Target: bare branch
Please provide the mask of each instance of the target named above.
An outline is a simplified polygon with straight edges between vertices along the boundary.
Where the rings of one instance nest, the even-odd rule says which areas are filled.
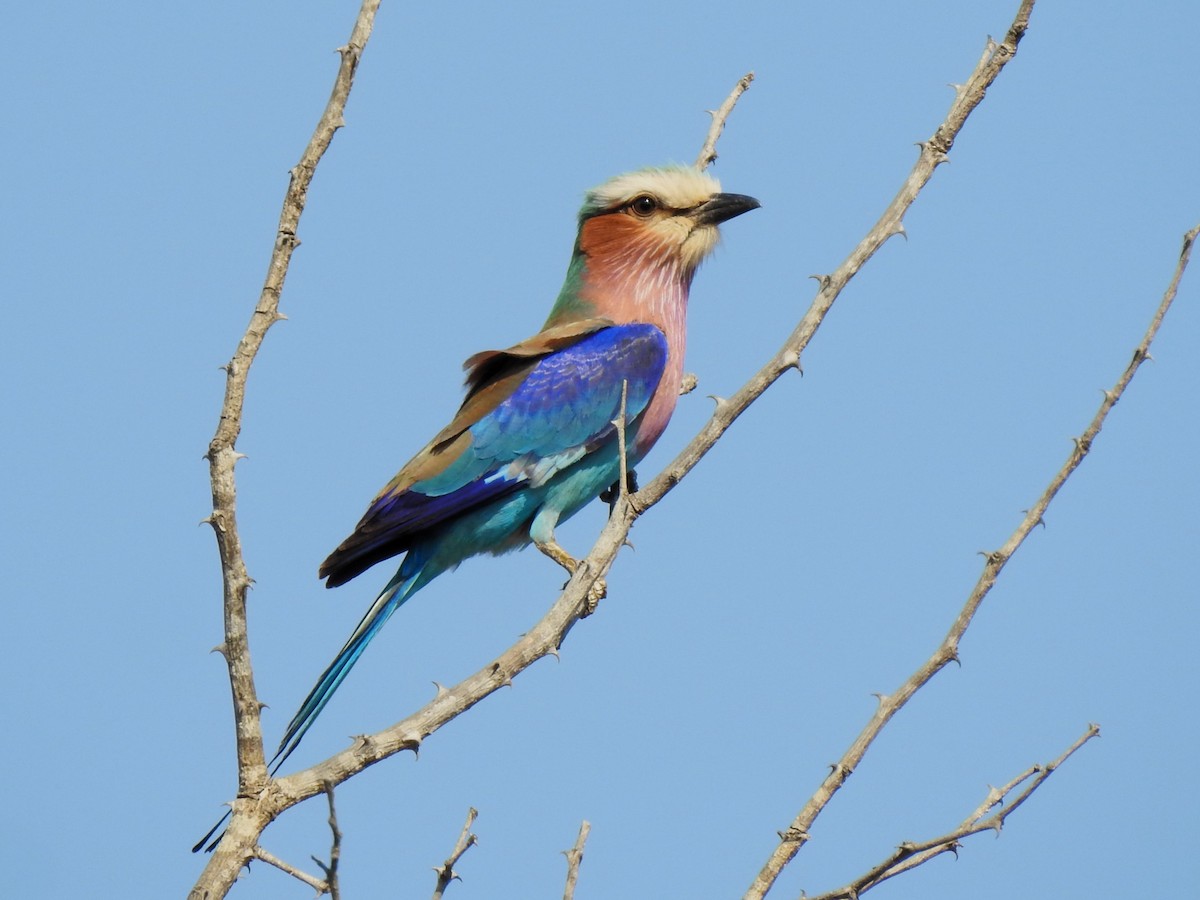
[[[726,99],[716,111],[710,111],[711,121],[708,134],[694,165],[699,171],[704,171],[717,159],[716,146],[725,126],[725,122],[743,93],[750,87],[755,77],[753,72],[748,72],[739,81]]]
[[[268,790],[258,702],[251,665],[246,622],[246,596],[251,582],[245,564],[236,523],[236,485],[233,466],[241,455],[234,449],[240,433],[248,372],[271,325],[283,318],[278,308],[293,250],[298,246],[297,231],[315,169],[344,120],[344,109],[361,56],[370,35],[380,0],[363,0],[348,43],[339,49],[340,62],[331,95],[308,144],[291,173],[263,288],[249,325],[226,368],[226,388],[218,424],[208,449],[214,511],[208,519],[216,535],[222,570],[224,603],[224,655],[228,664],[234,707],[238,769],[238,799],[233,803],[234,820],[227,833],[232,839],[224,849],[218,848],[193,890],[193,897],[223,897],[256,846],[257,836],[268,821],[254,802]],[[238,821],[240,812],[254,810],[255,823]]]
[[[619,472],[617,500],[624,501],[629,493],[628,465],[626,440],[627,418],[628,380],[624,379],[622,383],[621,399],[618,417],[613,421],[618,437]]]
[[[859,763],[873,741],[890,720],[920,688],[949,663],[956,660],[959,642],[1000,573],[1031,531],[1036,527],[1054,497],[1087,455],[1109,412],[1120,398],[1143,361],[1149,357],[1149,348],[1177,292],[1178,286],[1189,262],[1192,248],[1200,230],[1200,225],[1185,234],[1178,263],[1168,288],[1130,362],[1111,390],[1104,392],[1104,399],[1088,427],[1074,442],[1072,452],[1005,544],[999,550],[985,554],[984,569],[953,625],[933,655],[906,680],[894,694],[881,696],[878,709],[787,830],[780,833],[781,841],[745,896],[752,899],[764,896],[779,874],[808,838],[808,832],[816,818]],[[1014,801],[1014,807],[1025,801],[1027,792]]]
[[[568,869],[564,896],[564,900],[573,900],[580,867],[583,857],[584,847],[590,832],[590,824],[587,820],[583,820],[576,842],[573,848],[564,852],[568,862]]]
[[[556,653],[573,625],[588,613],[591,587],[605,577],[636,519],[666,496],[699,461],[743,411],[787,371],[800,366],[800,356],[845,285],[890,236],[899,232],[901,219],[945,155],[969,114],[1014,52],[1027,21],[1032,0],[1026,0],[1003,45],[993,45],[957,98],[946,120],[922,150],[916,167],[882,217],[848,258],[832,275],[821,276],[818,296],[777,354],[732,397],[717,404],[713,417],[660,475],[644,488],[615,503],[606,524],[588,556],[580,562],[562,594],[543,618],[499,657],[391,727],[360,740],[316,766],[274,781],[271,787],[279,793],[270,798],[272,815],[319,792],[325,779],[340,783],[356,772],[404,749],[416,750],[421,741],[496,690],[511,683],[516,676],[536,660]]]
[[[452,853],[440,867],[433,867],[438,876],[433,895],[433,900],[441,900],[445,890],[452,881],[462,879],[454,870],[454,866],[470,847],[477,843],[477,836],[469,831],[478,815],[477,809],[469,808],[466,820]]]
[[[242,865],[252,854],[262,828],[287,808],[324,790],[325,783],[337,784],[371,764],[405,749],[417,750],[422,740],[513,678],[539,658],[556,653],[573,624],[588,612],[590,590],[606,574],[637,518],[661,499],[688,473],[744,410],[789,369],[800,369],[800,356],[841,291],[890,236],[903,232],[903,216],[948,153],[964,122],[1016,50],[1027,24],[1034,0],[1025,0],[1003,43],[991,43],[967,83],[959,88],[949,114],[930,140],[924,143],[916,167],[874,227],[834,274],[819,277],[818,297],[777,354],[729,400],[719,403],[710,422],[651,484],[618,501],[591,553],[581,562],[561,596],[539,622],[501,656],[454,687],[440,691],[429,704],[384,731],[357,739],[351,746],[317,766],[265,784],[251,780],[251,790],[240,789],[234,820],[225,839],[196,888],[216,886],[194,896],[223,896]],[[284,229],[283,218],[267,286],[271,285],[278,257],[283,264],[273,295],[264,286],[264,296],[247,332],[248,339],[278,319],[277,300],[296,232]],[[858,740],[831,777],[834,783],[811,813],[810,823],[851,771],[856,760],[894,711],[883,718],[860,748]],[[736,100],[749,84],[748,75],[715,114],[698,166],[703,168],[713,158],[713,147]],[[343,78],[349,54],[356,64],[378,2],[364,2],[349,49],[343,48]],[[763,893],[807,837],[806,829],[795,824],[784,834],[782,861],[763,887]],[[255,702],[252,716],[253,739],[248,741],[254,766],[239,767],[266,778]],[[244,593],[247,577],[234,613],[240,617],[241,643],[226,639],[227,656],[245,658]],[[228,441],[229,484],[232,489],[232,448],[240,422],[241,395],[227,417],[235,423]],[[231,492],[228,521],[217,515],[217,480],[214,474],[214,531],[233,530]],[[229,367],[231,383],[239,371],[244,388],[244,371],[236,354]],[[288,199],[305,172],[296,166]],[[210,460],[227,452],[215,438]],[[263,337],[259,333],[246,360],[247,367]],[[239,712],[239,760],[243,759],[240,729],[243,717]],[[297,218],[308,182],[303,179]],[[348,92],[353,65],[344,85]],[[340,111],[331,121],[341,125]],[[253,699],[253,679],[247,682]],[[223,566],[227,556],[221,543]],[[235,679],[235,706],[239,695]]]
[[[251,856],[275,867],[301,881],[322,895],[329,892],[327,884],[323,881],[303,871],[280,859],[256,844],[252,849]]]
[[[340,889],[338,881],[338,867],[340,859],[340,850],[342,834],[338,825],[334,797],[334,785],[330,782],[326,782],[325,791],[327,795],[329,811],[328,821],[332,836],[330,861],[327,865],[314,856],[313,860],[323,871],[328,892],[333,900],[340,900]]]
[[[1099,727],[1093,724],[1053,762],[1042,765],[1034,765],[1002,787],[990,789],[983,803],[952,832],[920,843],[905,842],[889,857],[845,886],[809,899],[814,900],[853,900],[884,881],[917,867],[946,852],[957,852],[962,840],[972,835],[987,831],[999,832],[1007,819],[1055,770],[1088,741],[1099,735]],[[1011,794],[1026,781],[1025,789],[1006,806],[1003,805]],[[998,806],[1003,807],[992,815],[985,818],[987,812]]]

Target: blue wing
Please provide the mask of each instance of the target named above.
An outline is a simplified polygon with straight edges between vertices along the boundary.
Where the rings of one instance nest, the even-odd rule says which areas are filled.
[[[493,372],[486,382],[476,380],[455,423],[451,424],[379,494],[351,536],[321,566],[329,587],[344,583],[377,562],[407,550],[417,538],[463,514],[520,490],[540,487],[614,437],[623,386],[627,384],[626,417],[631,435],[661,380],[668,354],[666,337],[656,326],[637,323],[602,327],[578,337],[574,343],[532,359],[513,355],[507,363],[488,360]],[[489,407],[484,414],[470,413],[472,405]]]

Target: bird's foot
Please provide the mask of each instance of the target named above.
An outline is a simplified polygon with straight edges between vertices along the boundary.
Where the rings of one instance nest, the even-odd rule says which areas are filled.
[[[578,569],[580,565],[557,541],[551,539],[545,542],[535,542],[535,546],[543,553],[559,564],[573,576]],[[589,588],[582,613],[582,617],[587,617],[595,611],[600,601],[608,595],[605,578],[597,578]]]
[[[596,611],[600,601],[607,596],[607,587],[605,578],[598,578],[592,584],[585,599],[585,604],[581,616],[582,618],[586,618]]]
[[[553,560],[573,575],[578,567],[578,563],[555,539],[551,538],[544,542],[534,541],[538,550]]]

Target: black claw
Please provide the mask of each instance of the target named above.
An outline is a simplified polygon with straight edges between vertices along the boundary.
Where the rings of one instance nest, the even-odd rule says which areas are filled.
[[[610,486],[599,494],[599,499],[610,506],[610,516],[615,508],[616,502],[620,495],[620,481],[619,479]],[[630,493],[635,493],[640,489],[637,480],[636,471],[630,469],[627,473],[627,488]]]

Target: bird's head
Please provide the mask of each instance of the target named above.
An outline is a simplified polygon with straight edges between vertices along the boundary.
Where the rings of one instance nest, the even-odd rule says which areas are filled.
[[[760,206],[756,199],[743,195],[722,193],[717,179],[691,167],[673,166],[644,169],[618,176],[589,191],[580,212],[579,249],[590,257],[610,256],[653,259],[673,259],[689,276],[718,243],[720,223]]]
[[[719,224],[761,205],[753,197],[722,192],[718,180],[692,167],[672,166],[644,169],[620,175],[589,191],[579,214],[579,227],[572,265],[551,321],[582,313],[626,318],[615,306],[658,304],[663,298],[651,295],[665,291],[684,300],[696,269],[719,241]]]

